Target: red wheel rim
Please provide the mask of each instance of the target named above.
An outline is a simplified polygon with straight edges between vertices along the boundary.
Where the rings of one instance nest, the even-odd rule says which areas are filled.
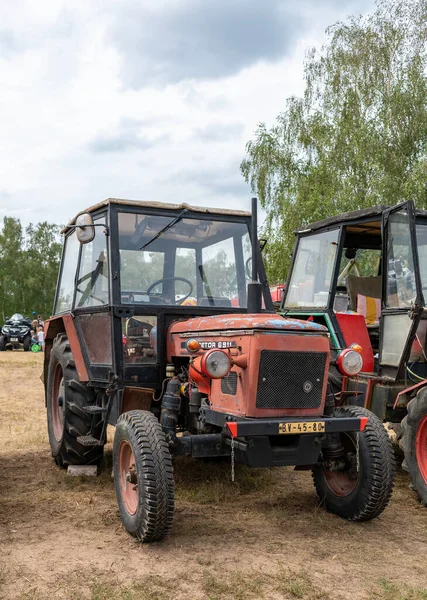
[[[59,441],[62,439],[64,424],[65,391],[62,368],[60,363],[58,362],[55,367],[53,379],[53,385],[51,397],[52,419],[53,433],[56,440]]]
[[[118,459],[121,495],[127,512],[131,515],[136,513],[138,506],[138,484],[136,472],[135,458],[130,444],[126,441],[122,441],[119,448]]]
[[[416,457],[418,466],[421,474],[425,482],[427,483],[427,415],[421,422],[417,431],[416,440]]]
[[[357,488],[359,481],[359,477],[355,478],[350,477],[349,470],[343,471],[335,471],[325,470],[324,473],[326,484],[334,495],[340,497],[344,497],[349,495]],[[356,452],[356,446],[351,437],[347,435],[341,435],[341,442],[344,448],[345,453]],[[359,473],[360,471],[361,465],[359,465]]]

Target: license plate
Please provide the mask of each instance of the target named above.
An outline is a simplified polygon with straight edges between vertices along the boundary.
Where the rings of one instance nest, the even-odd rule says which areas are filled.
[[[325,422],[295,422],[279,423],[279,434],[292,434],[315,433],[320,433],[325,431]]]
[[[11,342],[18,342],[18,338],[16,337],[11,337]]]

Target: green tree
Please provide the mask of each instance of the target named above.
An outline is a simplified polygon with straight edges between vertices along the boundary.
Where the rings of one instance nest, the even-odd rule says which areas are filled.
[[[61,251],[61,244],[59,238],[59,227],[45,222],[35,225],[29,224],[24,233],[20,220],[5,216],[0,234],[0,316],[3,321],[12,314],[18,312],[30,317],[32,310],[45,316],[49,316],[52,311]]]
[[[328,43],[319,52],[313,49],[308,52],[304,67],[305,91],[302,98],[292,97],[286,101],[285,108],[271,129],[261,122],[256,130],[254,139],[247,144],[247,153],[241,165],[243,175],[258,195],[267,213],[266,232],[270,240],[266,248],[268,272],[271,281],[283,281],[288,270],[294,242],[293,230],[309,223],[338,213],[381,204],[393,205],[405,199],[413,199],[419,207],[427,207],[426,183],[427,167],[426,155],[427,145],[427,0],[378,0],[374,12],[364,17],[353,17],[327,28]]]
[[[11,217],[4,217],[3,222],[3,227],[0,233],[0,310],[3,321],[14,313],[25,303],[25,293],[22,285],[23,281],[23,233],[21,224],[19,220]]]
[[[26,230],[25,270],[26,274],[25,282],[26,294],[25,310],[29,315],[33,310],[47,317],[52,313],[62,245],[59,239],[59,227],[45,221],[36,225],[29,224]]]

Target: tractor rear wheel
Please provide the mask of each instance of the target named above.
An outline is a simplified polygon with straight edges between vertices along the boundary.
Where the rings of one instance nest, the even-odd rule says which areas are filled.
[[[407,405],[408,414],[402,421],[402,437],[400,441],[400,446],[404,453],[404,458],[402,467],[409,472],[414,487],[422,503],[427,507],[427,388],[423,388],[417,394]]]
[[[313,479],[317,493],[327,510],[347,519],[355,521],[366,521],[377,517],[386,507],[390,500],[394,484],[395,466],[394,454],[391,441],[381,421],[372,413],[364,408],[353,406],[342,406],[335,409],[335,417],[368,417],[368,421],[363,431],[340,433],[340,439],[344,452],[342,458],[345,462],[345,468],[338,470],[333,470],[328,468],[323,464],[316,465],[313,470]]]
[[[150,542],[159,541],[167,535],[172,525],[174,510],[174,483],[171,456],[165,435],[156,417],[150,411],[132,410],[121,415],[117,421],[114,442],[113,457],[115,486],[121,519],[126,530],[142,542]]]
[[[75,365],[68,340],[65,334],[59,334],[55,339],[50,353],[46,391],[47,414],[49,439],[52,455],[59,466],[97,464],[102,460],[103,452],[103,445],[85,446],[79,443],[78,438],[90,434],[96,438],[100,435],[102,427],[102,418],[98,414],[92,415],[85,412],[85,407],[95,404],[96,398],[92,390],[80,382]]]

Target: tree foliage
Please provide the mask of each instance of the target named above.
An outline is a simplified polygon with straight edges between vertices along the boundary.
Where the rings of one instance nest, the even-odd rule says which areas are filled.
[[[393,205],[406,199],[413,199],[419,207],[427,207],[426,183],[427,177],[427,4],[426,0],[378,0],[374,12],[366,16],[350,18],[327,28],[328,43],[318,52],[314,48],[308,52],[304,66],[305,91],[302,98],[290,97],[273,127],[260,123],[253,139],[247,145],[247,154],[241,165],[243,175],[258,195],[267,214],[266,231],[270,241],[265,250],[270,280],[283,281],[288,269],[294,243],[293,231],[311,222],[343,212],[381,204]]]
[[[19,219],[5,217],[0,232],[0,317],[3,321],[14,313],[19,312],[29,317],[33,311],[48,317],[52,311],[61,251],[58,226],[44,222],[35,225],[31,224],[24,230]]]

